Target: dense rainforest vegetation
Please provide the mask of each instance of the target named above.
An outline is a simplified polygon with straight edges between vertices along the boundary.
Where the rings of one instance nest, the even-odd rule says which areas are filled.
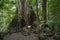
[[[3,33],[4,34],[4,33],[9,33],[10,32],[11,33],[11,30],[13,30],[15,32],[15,31],[18,32],[18,30],[21,30],[23,28],[23,26],[27,26],[27,25],[30,26],[30,25],[34,27],[30,28],[34,30],[34,32],[36,32],[36,27],[38,30],[37,32],[38,32],[38,35],[40,35],[40,31],[42,33],[41,31],[43,31],[44,30],[44,28],[42,30],[39,30],[42,24],[42,28],[43,26],[46,26],[51,29],[52,32],[53,31],[53,33],[57,33],[60,34],[60,0],[29,0],[28,1],[26,0],[23,3],[22,0],[21,0],[21,2],[19,2],[19,0],[0,0],[0,33]],[[14,30],[14,26],[16,26]],[[31,14],[28,14],[28,13],[31,13]],[[21,27],[18,27],[18,26],[21,26]],[[20,3],[22,3],[21,5]],[[27,14],[29,15],[27,16]],[[23,8],[21,9],[21,8]],[[20,21],[18,22],[18,21]],[[19,28],[21,28],[19,29]],[[19,4],[18,3],[19,3]],[[28,11],[28,12],[27,12]],[[20,13],[20,14],[19,14]],[[28,17],[29,17],[29,18]],[[39,27],[40,26],[40,27]]]

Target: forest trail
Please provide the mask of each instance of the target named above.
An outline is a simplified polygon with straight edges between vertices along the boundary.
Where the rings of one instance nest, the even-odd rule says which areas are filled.
[[[19,33],[15,33],[8,35],[4,36],[3,40],[38,40],[38,38],[36,34],[32,33],[30,34],[32,35],[28,35],[26,36],[22,35],[22,33],[20,31]]]
[[[4,36],[3,40],[38,40],[37,34],[31,33],[30,35],[24,36],[20,31],[19,33],[15,33],[8,35]],[[55,40],[51,37],[46,38],[48,39],[42,39],[45,40]]]

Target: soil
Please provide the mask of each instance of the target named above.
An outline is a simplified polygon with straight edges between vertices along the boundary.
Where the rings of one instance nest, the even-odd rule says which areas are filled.
[[[38,40],[38,38],[36,34],[32,33],[30,35],[24,36],[20,31],[19,33],[15,33],[4,36],[3,40]]]

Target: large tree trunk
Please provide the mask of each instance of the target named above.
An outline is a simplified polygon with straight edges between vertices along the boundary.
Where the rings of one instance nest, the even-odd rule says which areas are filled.
[[[9,30],[10,30],[9,32],[12,31],[11,29],[15,30],[17,31],[23,28],[24,27],[28,26],[28,25],[32,25],[35,20],[36,20],[36,15],[35,12],[33,10],[30,5],[28,4],[28,0],[18,0],[18,2],[17,2],[17,10],[16,11],[17,11],[16,16],[12,19],[12,21],[10,22],[10,24],[9,24]],[[16,28],[14,29],[14,28]],[[17,29],[17,30],[16,29]]]

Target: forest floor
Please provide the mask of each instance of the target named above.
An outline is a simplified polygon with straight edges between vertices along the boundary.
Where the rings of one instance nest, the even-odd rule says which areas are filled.
[[[3,40],[38,40],[38,38],[36,34],[32,33],[31,34],[26,36],[22,35],[22,33],[20,31],[19,33],[15,33],[8,35],[4,36]]]
[[[38,38],[36,34],[32,33],[30,35],[24,36],[20,31],[19,33],[15,33],[4,36],[3,40],[38,40]],[[45,40],[54,40],[51,36],[49,39],[49,37],[46,39],[42,39]]]

